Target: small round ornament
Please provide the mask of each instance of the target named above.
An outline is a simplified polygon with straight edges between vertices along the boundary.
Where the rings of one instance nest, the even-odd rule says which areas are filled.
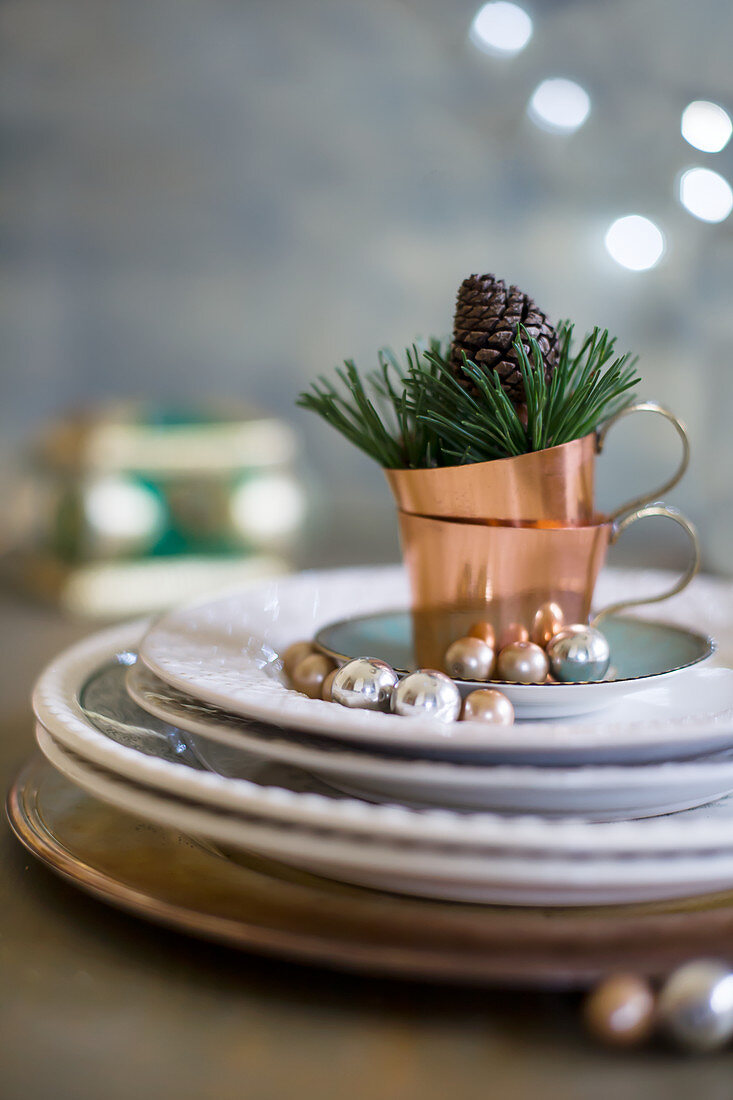
[[[436,670],[424,669],[407,674],[397,685],[392,695],[391,709],[394,713],[407,717],[429,717],[445,722],[451,722],[458,719],[461,708],[461,695],[455,683],[445,674]]]
[[[610,660],[610,648],[607,639],[597,628],[588,625],[576,624],[564,628],[550,640],[546,650],[553,676],[562,683],[584,683],[602,680],[608,671]]]
[[[494,651],[487,643],[477,638],[467,636],[456,641],[449,647],[445,655],[444,666],[446,672],[451,676],[462,680],[483,681],[490,679],[495,661]]]
[[[510,726],[514,723],[514,707],[508,698],[502,693],[494,689],[482,688],[474,691],[467,695],[463,702],[461,714],[461,719],[465,721],[475,721],[491,725]]]
[[[529,634],[527,630],[521,623],[514,622],[506,625],[499,633],[496,648],[498,652],[510,645],[519,642],[525,642],[529,641]]]
[[[606,978],[590,993],[583,1006],[583,1017],[586,1028],[596,1039],[608,1046],[627,1047],[641,1043],[651,1034],[655,1020],[655,998],[648,982],[634,974],[619,973]]]
[[[321,698],[326,701],[332,701],[332,691],[333,681],[338,671],[338,667],[332,668],[332,670],[324,680],[322,685]]]
[[[518,641],[510,644],[500,651],[497,661],[497,678],[511,683],[532,684],[540,684],[545,682],[549,668],[548,658],[543,649],[532,642],[526,641]]]
[[[659,1018],[663,1028],[682,1048],[698,1051],[708,1051],[724,1046],[733,1036],[733,974],[727,966],[716,960],[697,960],[683,965],[670,975],[659,994],[658,1003]]]
[[[302,660],[316,652],[315,648],[312,642],[308,641],[299,641],[292,644],[285,650],[281,656],[285,673],[291,677],[295,668]]]
[[[333,701],[349,708],[381,711],[389,709],[393,689],[398,681],[397,673],[385,662],[375,658],[357,658],[350,661],[337,670],[331,686],[331,697]]]
[[[318,653],[311,653],[299,662],[294,669],[290,677],[293,688],[313,699],[320,699],[322,695],[322,689],[325,679],[334,669],[334,662],[322,654]]]
[[[552,601],[543,604],[536,612],[530,632],[530,640],[544,649],[553,636],[557,635],[564,625],[564,617],[562,609],[556,602]]]
[[[482,620],[473,623],[467,632],[467,637],[477,638],[484,642],[494,650],[495,644],[496,637],[494,628],[490,622]]]

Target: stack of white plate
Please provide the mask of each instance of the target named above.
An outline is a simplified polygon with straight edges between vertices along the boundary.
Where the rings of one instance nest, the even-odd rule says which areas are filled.
[[[277,654],[293,641],[312,637],[331,621],[407,605],[407,589],[401,569],[383,568],[306,574],[270,582],[171,613],[152,625],[140,622],[100,633],[62,654],[41,676],[34,695],[38,745],[54,767],[87,792],[138,817],[344,882],[413,895],[498,904],[551,905],[605,904],[679,897],[733,888],[733,678],[733,670],[721,666],[733,651],[733,584],[702,577],[664,608],[667,621],[718,637],[720,657],[667,674],[597,685],[570,686],[551,696],[557,716],[500,729],[467,723],[447,725],[343,708],[297,694],[284,682]],[[649,572],[609,571],[601,581],[601,600],[650,590],[658,578]]]

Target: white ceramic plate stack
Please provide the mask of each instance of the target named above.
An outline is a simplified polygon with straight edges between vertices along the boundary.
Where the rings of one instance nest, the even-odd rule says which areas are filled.
[[[704,578],[664,607],[666,619],[715,635],[721,648],[717,659],[625,690],[616,683],[603,709],[584,716],[524,722],[502,730],[461,723],[448,726],[343,708],[300,696],[285,684],[277,655],[293,640],[310,637],[334,619],[407,605],[402,570],[393,568],[301,574],[174,612],[153,625],[132,624],[92,637],[59,657],[42,675],[34,694],[38,744],[51,763],[68,778],[101,799],[150,821],[345,882],[410,894],[496,904],[557,905],[602,904],[680,897],[733,887],[733,772],[733,671],[723,666],[733,653],[733,584]],[[601,580],[600,600],[649,589],[662,575],[610,570]]]

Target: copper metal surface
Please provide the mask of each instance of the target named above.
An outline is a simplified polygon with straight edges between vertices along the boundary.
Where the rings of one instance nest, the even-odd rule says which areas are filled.
[[[699,551],[694,528],[676,512],[661,505],[653,505],[632,514],[619,523],[599,516],[596,523],[580,527],[492,526],[399,513],[400,537],[410,584],[416,659],[420,666],[441,668],[446,648],[479,618],[489,621],[498,635],[511,624],[519,623],[530,629],[538,609],[551,602],[558,605],[567,624],[589,621],[596,582],[610,544],[635,521],[654,516],[669,518],[683,527],[692,542],[690,561],[680,580],[667,592],[650,598],[625,601],[599,612],[596,618],[622,607],[664,599],[685,587],[698,569]]]
[[[536,521],[550,521],[562,524],[585,524],[592,518],[594,507],[594,469],[597,437],[592,434],[559,446],[510,458],[460,466],[411,470],[385,470],[385,474],[400,511],[419,515],[480,521],[492,520],[517,524]]]
[[[664,484],[617,508],[610,518],[615,518],[654,500],[677,484],[687,469],[690,451],[685,427],[672,413],[653,402],[639,402],[622,410],[605,422],[600,431],[558,446],[510,458],[466,465],[428,469],[384,471],[398,508],[401,512],[439,518],[463,519],[475,522],[498,522],[518,525],[541,522],[566,526],[590,524],[594,518],[595,455],[603,449],[608,432],[619,420],[637,412],[653,413],[672,423],[682,442],[682,458],[674,474]]]

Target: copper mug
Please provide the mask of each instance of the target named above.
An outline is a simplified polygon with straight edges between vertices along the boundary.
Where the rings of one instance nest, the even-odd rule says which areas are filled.
[[[665,484],[620,507],[609,518],[614,519],[660,498],[678,483],[687,469],[690,451],[686,428],[673,414],[654,402],[639,402],[623,409],[608,420],[599,431],[561,445],[514,457],[466,465],[425,469],[400,469],[384,471],[399,510],[405,513],[478,522],[497,521],[519,525],[541,522],[567,526],[592,525],[595,515],[594,492],[596,455],[601,454],[609,429],[622,418],[636,412],[650,412],[662,416],[674,426],[682,442],[682,458],[674,474]]]
[[[522,526],[480,524],[399,513],[401,540],[411,590],[415,652],[418,666],[441,668],[446,649],[478,619],[491,622],[498,636],[508,625],[518,623],[530,629],[536,613],[546,603],[558,604],[566,623],[589,622],[596,582],[608,550],[633,523],[648,517],[666,517],[682,527],[691,541],[691,555],[687,568],[672,587],[660,594],[620,601],[595,613],[594,622],[612,612],[669,598],[687,586],[699,568],[700,554],[696,530],[678,511],[659,503],[637,509],[620,519],[599,516],[593,524],[571,527]]]

